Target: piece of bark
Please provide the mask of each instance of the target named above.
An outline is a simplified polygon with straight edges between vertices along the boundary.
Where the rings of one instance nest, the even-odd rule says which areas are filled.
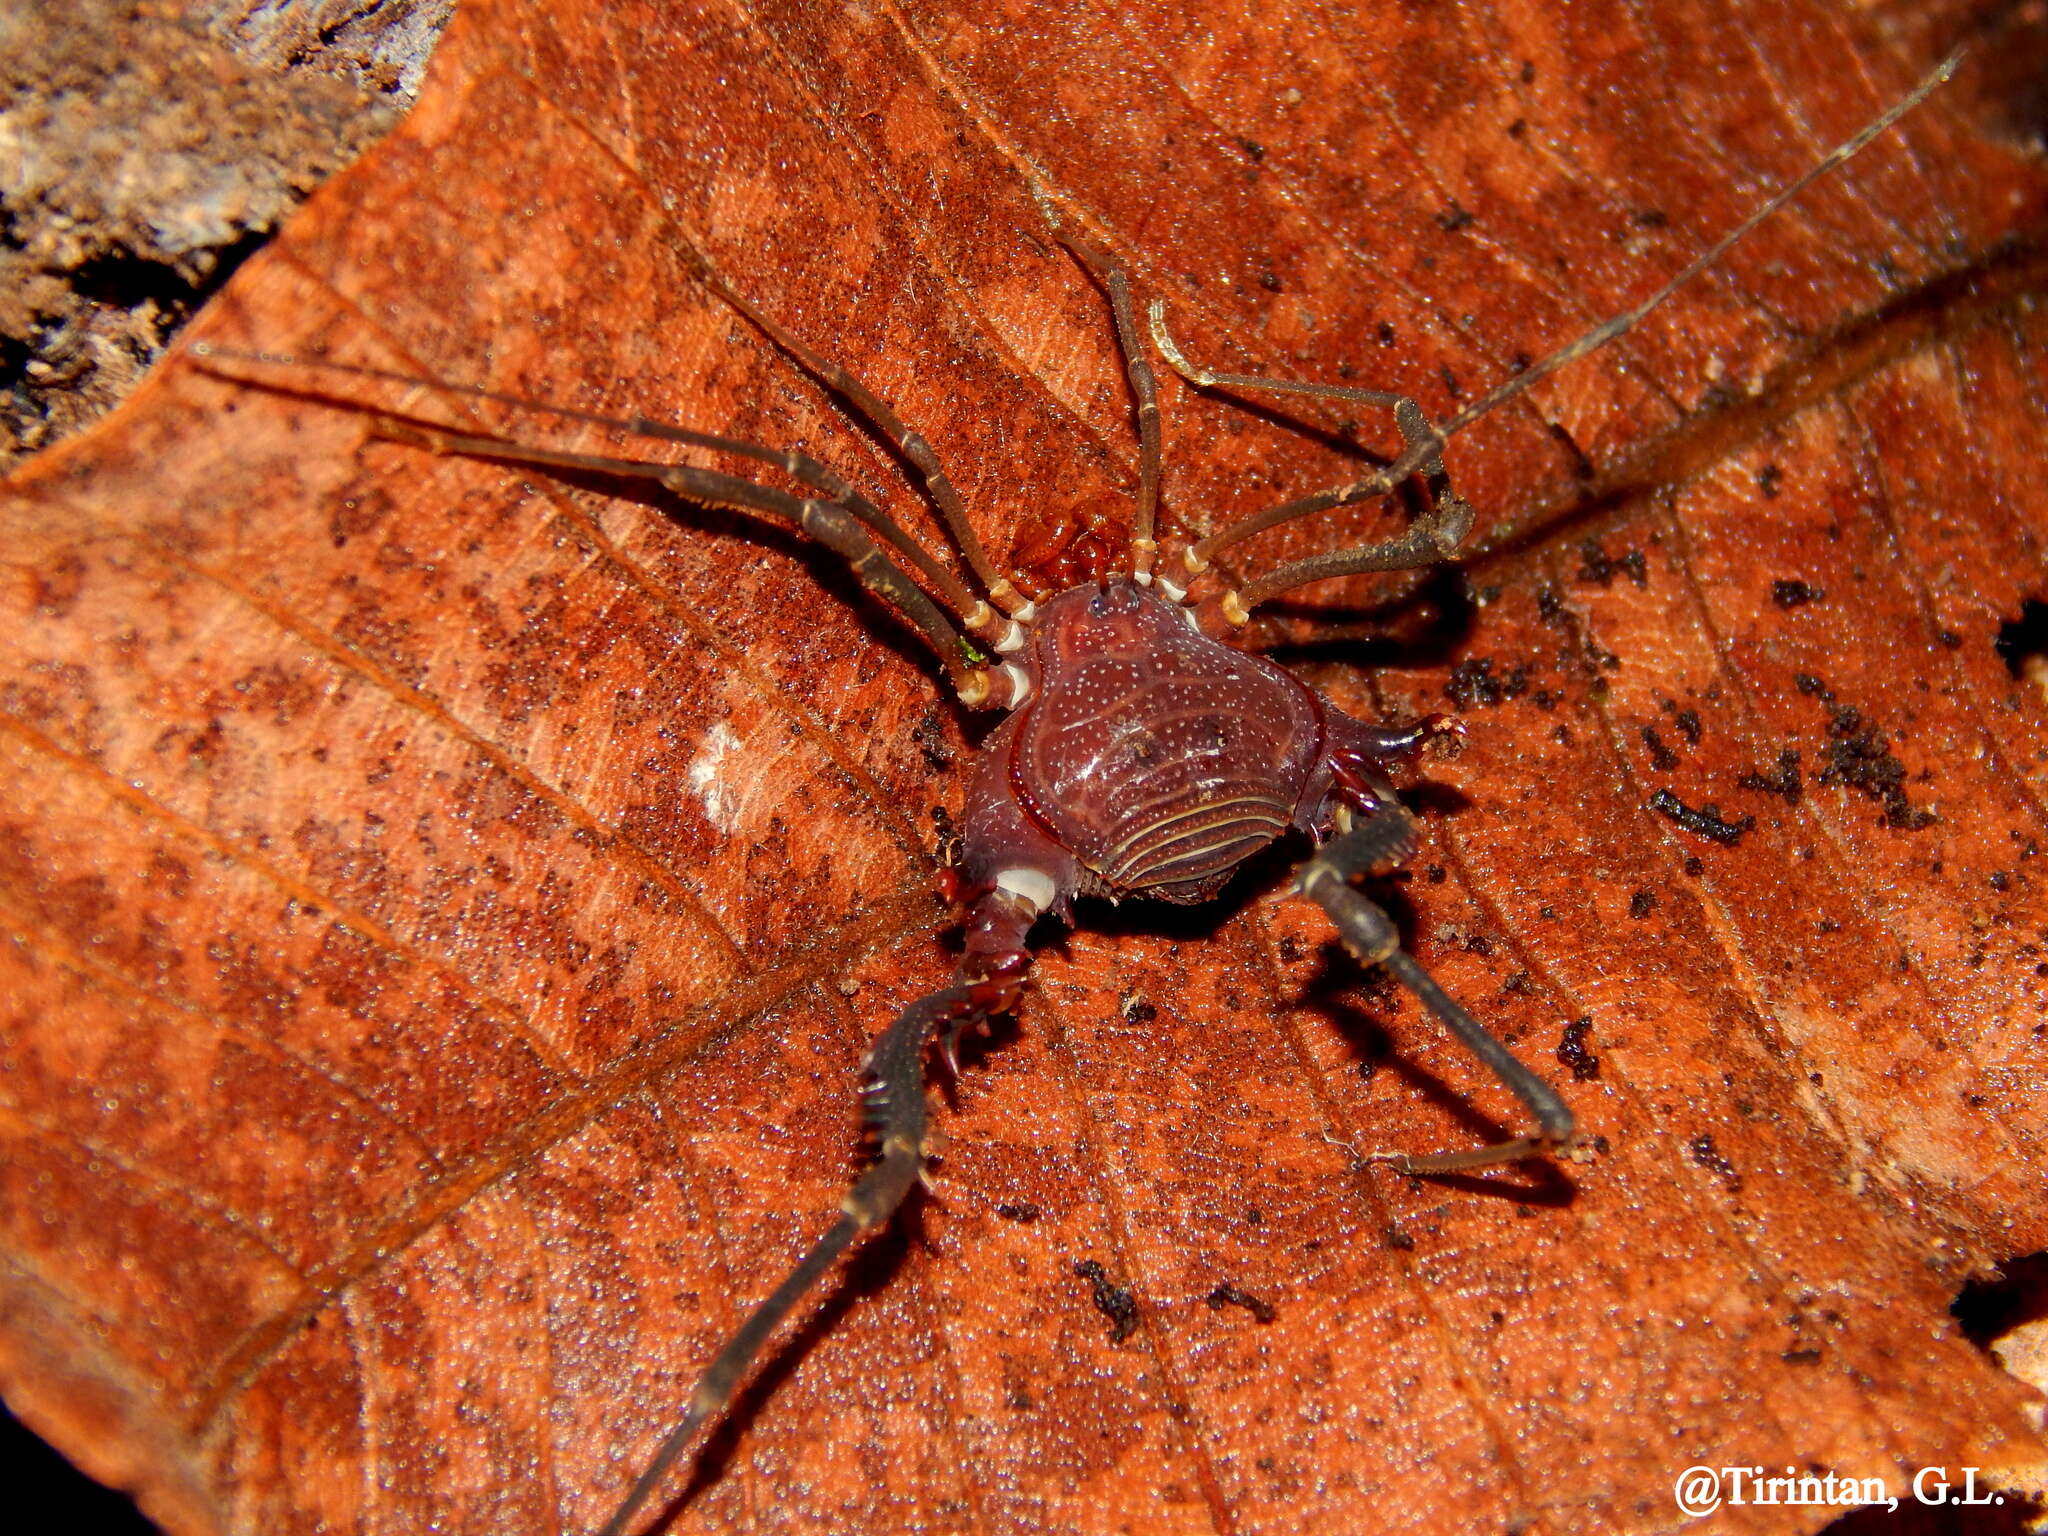
[[[0,13],[0,220],[0,364],[9,387],[0,411],[0,470],[95,419],[127,395],[161,353],[168,338],[319,182],[389,129],[414,98],[427,53],[450,7],[446,0],[367,5],[196,5],[173,13],[117,0],[32,0]]]

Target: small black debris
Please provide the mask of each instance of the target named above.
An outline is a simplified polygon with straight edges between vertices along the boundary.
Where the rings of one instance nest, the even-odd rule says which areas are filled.
[[[1790,804],[1798,804],[1802,796],[1803,788],[1799,765],[1799,755],[1796,750],[1786,749],[1779,754],[1775,771],[1769,774],[1745,773],[1737,780],[1741,787],[1782,797]]]
[[[1598,541],[1588,540],[1579,546],[1582,563],[1577,575],[1580,581],[1608,587],[1617,573],[1625,574],[1638,588],[1647,587],[1647,564],[1641,550],[1630,550],[1618,557],[1608,558]]]
[[[1679,754],[1667,746],[1654,726],[1645,725],[1640,732],[1649,753],[1653,769],[1660,772],[1666,772],[1677,766],[1681,760]]]
[[[1206,1304],[1212,1309],[1219,1311],[1227,1305],[1239,1306],[1250,1312],[1260,1324],[1269,1324],[1275,1320],[1277,1312],[1271,1304],[1231,1284],[1219,1282],[1205,1298]]]
[[[1697,810],[1687,807],[1669,789],[1661,789],[1653,795],[1646,807],[1666,816],[1684,829],[1709,838],[1726,846],[1736,846],[1744,835],[1755,826],[1754,818],[1746,815],[1732,822],[1722,818],[1717,805],[1710,803]]]
[[[1772,582],[1772,600],[1781,608],[1789,609],[1822,600],[1826,595],[1824,590],[1797,579],[1783,579]]]
[[[1480,704],[1495,706],[1523,695],[1529,688],[1526,668],[1518,663],[1503,677],[1496,678],[1493,674],[1494,662],[1493,658],[1473,658],[1460,663],[1453,671],[1445,686],[1446,695],[1462,710]]]
[[[2029,659],[2048,656],[2048,603],[2029,598],[2024,600],[2018,617],[2002,624],[1994,640],[1994,649],[2005,662],[2012,677],[2018,679],[2027,676]]]
[[[937,710],[929,710],[913,726],[910,733],[912,742],[919,748],[928,769],[935,775],[949,770],[955,761],[955,753],[946,738],[944,721]],[[942,808],[934,808],[934,821],[938,820],[943,813]],[[942,828],[942,835],[948,829]]]
[[[1090,1283],[1093,1304],[1111,1323],[1111,1343],[1121,1344],[1138,1330],[1138,1304],[1132,1292],[1112,1283],[1102,1265],[1093,1259],[1075,1262],[1072,1273]]]
[[[1883,805],[1888,828],[1917,831],[1937,820],[1933,813],[1910,806],[1904,791],[1905,767],[1890,751],[1888,739],[1880,732],[1866,726],[1859,710],[1849,706],[1832,707],[1826,759],[1815,775],[1821,784],[1842,784],[1856,789]]]
[[[1718,1150],[1711,1135],[1703,1133],[1692,1138],[1687,1144],[1688,1150],[1699,1165],[1718,1176],[1732,1193],[1742,1188],[1742,1177],[1727,1157]]]
[[[1040,1208],[1033,1202],[1000,1203],[996,1208],[997,1214],[1007,1220],[1023,1224],[1028,1224],[1036,1221],[1040,1214]]]
[[[1584,1016],[1567,1024],[1556,1053],[1559,1061],[1571,1071],[1575,1079],[1582,1081],[1597,1079],[1600,1072],[1600,1060],[1586,1048],[1586,1039],[1592,1025],[1591,1016]]]

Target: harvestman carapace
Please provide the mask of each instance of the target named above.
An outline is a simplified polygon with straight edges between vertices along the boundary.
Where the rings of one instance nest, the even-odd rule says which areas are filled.
[[[1212,372],[1188,362],[1169,334],[1161,302],[1149,306],[1150,337],[1167,362],[1193,386],[1326,398],[1391,411],[1404,446],[1394,460],[1353,482],[1269,508],[1208,535],[1161,562],[1155,522],[1162,466],[1157,394],[1125,272],[1113,257],[1067,227],[1049,197],[1033,189],[1052,231],[1106,293],[1136,406],[1141,466],[1126,568],[1036,603],[990,561],[932,447],[850,373],[810,349],[703,263],[698,277],[914,465],[980,595],[828,465],[804,455],[634,417],[623,420],[370,368],[200,347],[209,358],[310,367],[428,387],[769,464],[812,494],[799,495],[697,467],[561,451],[381,418],[378,435],[438,452],[648,480],[691,502],[784,519],[846,560],[864,587],[897,610],[929,643],[964,706],[1008,711],[976,757],[946,892],[964,908],[964,943],[950,983],[912,1003],[879,1037],[866,1058],[865,1108],[878,1150],[824,1235],[711,1359],[678,1422],[600,1533],[619,1536],[699,1433],[720,1416],[779,1325],[855,1241],[888,1221],[923,1174],[927,1150],[926,1059],[935,1042],[950,1061],[960,1034],[1016,1007],[1031,963],[1026,935],[1042,917],[1070,920],[1075,896],[1144,897],[1187,905],[1212,899],[1251,855],[1293,830],[1317,844],[1292,887],[1325,910],[1351,954],[1386,970],[1515,1094],[1536,1122],[1532,1133],[1477,1148],[1426,1155],[1378,1154],[1403,1173],[1432,1174],[1510,1163],[1570,1144],[1576,1127],[1570,1108],[1401,949],[1392,922],[1353,882],[1403,864],[1416,850],[1416,829],[1388,777],[1391,768],[1449,725],[1438,717],[1397,729],[1355,722],[1275,663],[1222,643],[1260,603],[1305,584],[1345,575],[1421,568],[1450,559],[1472,525],[1473,509],[1451,489],[1442,454],[1448,439],[1548,375],[1622,335],[1788,201],[1887,129],[1954,72],[1953,54],[1903,99],[1755,210],[1649,298],[1512,377],[1448,420],[1431,424],[1414,400],[1391,392]],[[1285,563],[1237,590],[1215,580],[1211,564],[1221,551],[1286,520],[1397,493],[1417,510],[1401,537]]]

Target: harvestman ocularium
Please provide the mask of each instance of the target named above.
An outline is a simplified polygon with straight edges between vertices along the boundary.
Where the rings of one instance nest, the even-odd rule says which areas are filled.
[[[992,564],[931,446],[851,374],[811,350],[703,263],[698,277],[914,465],[980,595],[828,465],[804,455],[634,417],[623,420],[381,370],[199,346],[200,356],[318,368],[433,388],[769,464],[814,494],[801,496],[707,469],[555,450],[381,417],[378,435],[433,451],[649,480],[687,501],[784,519],[846,560],[863,586],[896,609],[929,643],[964,706],[1009,711],[977,757],[946,894],[966,907],[964,944],[950,984],[912,1003],[879,1037],[866,1058],[865,1109],[879,1149],[829,1229],[709,1362],[679,1421],[600,1533],[618,1536],[700,1432],[722,1414],[770,1337],[855,1240],[891,1219],[923,1172],[927,1148],[926,1055],[935,1040],[950,1062],[960,1034],[1016,1007],[1031,961],[1026,934],[1042,916],[1068,920],[1077,894],[1206,902],[1254,852],[1294,829],[1318,844],[1291,888],[1322,907],[1357,960],[1384,968],[1516,1095],[1536,1122],[1535,1132],[1478,1148],[1429,1155],[1377,1154],[1401,1172],[1431,1174],[1511,1163],[1570,1144],[1576,1125],[1570,1109],[1401,949],[1392,922],[1352,882],[1396,867],[1414,853],[1416,833],[1386,770],[1449,725],[1435,718],[1399,730],[1354,722],[1274,663],[1220,643],[1263,602],[1308,583],[1350,574],[1420,568],[1451,558],[1472,525],[1473,509],[1451,489],[1441,454],[1448,439],[1548,375],[1621,336],[1797,194],[1880,135],[1952,74],[1953,54],[1903,99],[1756,209],[1646,300],[1511,378],[1443,423],[1430,423],[1414,400],[1391,392],[1212,372],[1188,362],[1169,334],[1161,302],[1148,309],[1152,342],[1190,385],[1329,398],[1391,412],[1404,446],[1392,462],[1351,483],[1271,507],[1192,542],[1155,571],[1161,454],[1156,382],[1141,342],[1128,280],[1117,260],[1069,229],[1046,196],[1033,190],[1053,232],[1107,294],[1140,426],[1140,474],[1127,569],[1034,603]],[[1239,590],[1203,581],[1219,552],[1283,521],[1403,491],[1419,509],[1403,536],[1282,564]]]

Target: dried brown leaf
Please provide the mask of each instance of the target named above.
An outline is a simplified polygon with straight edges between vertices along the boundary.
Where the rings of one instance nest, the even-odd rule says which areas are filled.
[[[2038,1483],[2037,1399],[1955,1331],[1946,1309],[1964,1281],[2044,1244],[2044,701],[1993,643],[2043,589],[2040,169],[1992,140],[1966,78],[1623,342],[1457,441],[1452,468],[1483,515],[1468,604],[1441,583],[1396,610],[1423,649],[1360,649],[1355,608],[1386,590],[1320,589],[1262,633],[1347,708],[1399,717],[1463,700],[1469,749],[1427,768],[1438,814],[1405,901],[1416,953],[1569,1089],[1596,1143],[1590,1162],[1495,1183],[1400,1179],[1357,1154],[1458,1144],[1512,1109],[1410,1006],[1336,958],[1314,913],[1239,898],[1193,914],[1105,913],[1045,956],[1017,1031],[959,1082],[935,1199],[866,1256],[750,1395],[674,1528],[1100,1530],[1669,1529],[1682,1467],[1794,1463],[1904,1483],[1924,1463]],[[173,1529],[589,1530],[663,1431],[708,1353],[816,1230],[859,1158],[852,1088],[864,1039],[946,970],[930,849],[977,728],[941,701],[928,660],[830,564],[776,533],[376,440],[366,415],[180,368],[8,485],[0,910],[6,914],[0,1383],[30,1422]],[[1827,4],[1322,11],[871,6],[635,13],[496,4],[465,10],[401,132],[320,195],[200,324],[216,342],[338,357],[809,448],[926,525],[890,459],[692,278],[693,248],[939,443],[992,545],[1039,561],[1114,545],[1134,475],[1129,410],[1101,300],[1042,230],[1032,173],[1171,306],[1190,349],[1233,366],[1407,389],[1438,415],[1635,298],[1908,85],[1961,12],[1875,25]],[[1170,518],[1203,526],[1341,474],[1344,452],[1173,387],[1167,399]],[[1266,539],[1248,566],[1359,536],[1370,510]],[[531,434],[499,409],[419,392],[380,403]],[[1826,1510],[1728,1508],[1724,1529],[1809,1531]],[[1717,841],[1648,808],[1658,795],[1744,831]],[[1122,1341],[1079,1263],[1137,1302]]]

